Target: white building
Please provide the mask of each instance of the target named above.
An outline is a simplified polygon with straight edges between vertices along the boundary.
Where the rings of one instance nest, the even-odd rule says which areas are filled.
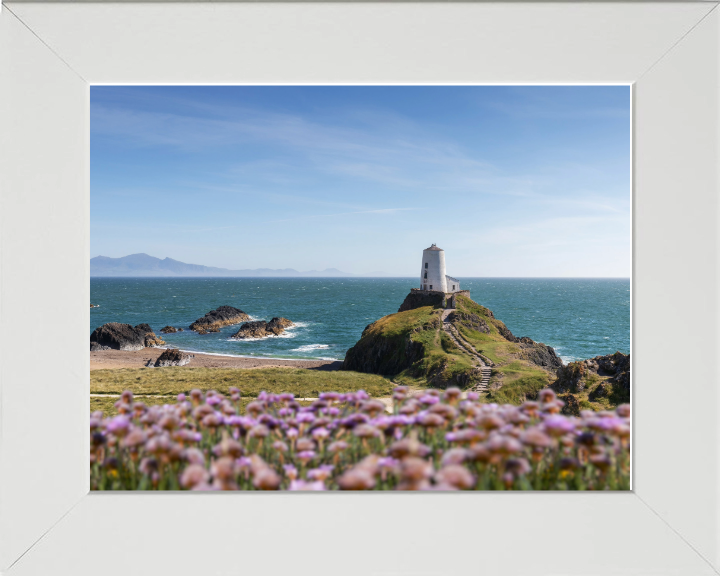
[[[423,251],[421,275],[421,290],[436,291],[447,293],[457,292],[460,291],[460,285],[458,279],[446,275],[445,256],[444,251],[434,244]]]

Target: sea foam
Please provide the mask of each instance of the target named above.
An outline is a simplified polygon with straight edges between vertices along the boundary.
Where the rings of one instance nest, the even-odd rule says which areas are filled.
[[[330,348],[330,345],[324,344],[311,344],[307,345],[304,345],[297,348],[291,350],[291,351],[300,352],[309,351],[319,349],[325,349]]]

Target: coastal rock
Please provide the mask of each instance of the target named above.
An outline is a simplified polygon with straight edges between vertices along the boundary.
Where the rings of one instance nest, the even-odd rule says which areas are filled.
[[[293,326],[292,322],[285,318],[274,317],[269,322],[263,321],[255,321],[246,323],[240,326],[239,331],[231,337],[237,339],[261,338],[273,335],[277,336],[283,333],[286,328]]]
[[[182,366],[188,364],[194,356],[180,351],[179,349],[166,349],[158,358],[155,362],[153,367]]]
[[[601,376],[610,376],[614,377],[626,372],[630,372],[630,356],[618,351],[614,353],[581,361],[587,369]]]
[[[90,308],[95,308],[99,307],[99,305],[90,304]]]
[[[175,333],[179,331],[177,328],[170,326],[166,326],[162,328],[161,327],[160,332],[166,334],[171,333]],[[181,328],[180,331],[182,330]]]
[[[630,355],[617,351],[615,353],[596,357],[582,361],[585,369],[602,377],[610,377],[609,381],[618,385],[629,394],[630,384]]]
[[[539,366],[553,370],[558,370],[563,367],[563,362],[557,355],[554,349],[551,347],[539,342],[535,342],[531,339],[527,337],[522,337],[517,341],[520,345],[522,357]]]
[[[295,324],[289,320],[283,317],[274,317],[267,323],[266,330],[278,335],[283,332],[287,328],[291,327]]]
[[[557,380],[550,386],[558,393],[570,392],[575,393],[585,390],[589,390],[588,399],[593,402],[606,398],[614,405],[630,402],[630,356],[620,352],[573,362],[557,370]],[[598,379],[602,380],[593,388],[594,384]]]
[[[496,325],[499,333],[507,340],[515,343],[519,341],[519,339],[513,335],[511,331],[507,327],[504,323],[498,322]]]
[[[145,333],[152,333],[153,331],[149,324],[145,323],[141,323],[137,325],[136,324],[135,329],[143,331]]]
[[[551,386],[556,392],[563,393],[569,392],[576,393],[584,390],[585,386],[584,378],[587,371],[584,362],[571,362],[566,366],[562,366],[556,370],[557,380]]]
[[[221,306],[207,313],[203,317],[198,319],[190,325],[190,329],[202,333],[200,330],[204,330],[205,332],[218,331],[223,326],[237,324],[246,321],[250,319],[249,315],[239,309],[229,306]]]
[[[163,346],[167,343],[159,337],[153,332],[150,332],[145,334],[145,347],[156,347]]]
[[[395,375],[412,366],[425,357],[425,347],[423,343],[413,340],[410,334],[389,338],[384,335],[377,322],[367,326],[363,332],[360,340],[351,348],[347,352],[343,364],[343,370],[347,370],[386,375]]]
[[[141,331],[144,335],[144,343],[145,347],[155,347],[162,346],[166,344],[164,340],[156,335],[153,331],[151,327],[146,323],[140,323],[134,327],[136,331]]]
[[[553,348],[542,343],[534,341],[527,336],[519,337],[514,336],[504,323],[496,320],[495,325],[502,337],[511,342],[519,344],[520,350],[520,356],[538,366],[551,370],[557,370],[563,366],[563,362],[557,355]]]
[[[120,350],[142,350],[145,346],[145,338],[146,334],[145,330],[134,327],[129,324],[113,323],[115,322],[102,325],[93,332],[90,337],[90,351],[111,349]]]

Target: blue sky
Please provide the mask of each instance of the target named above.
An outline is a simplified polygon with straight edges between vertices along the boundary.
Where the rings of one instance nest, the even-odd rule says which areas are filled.
[[[630,177],[630,88],[626,86],[566,87],[415,87],[411,86],[261,87],[102,87],[91,87],[91,254],[115,257],[141,252],[186,262],[235,269],[267,267],[318,270],[332,267],[356,274],[418,275],[422,250],[434,242],[445,250],[448,273],[455,276],[629,277],[631,262]]]

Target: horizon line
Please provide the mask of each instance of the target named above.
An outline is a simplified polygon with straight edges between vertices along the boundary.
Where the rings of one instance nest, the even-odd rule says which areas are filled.
[[[275,276],[211,276],[195,275],[191,276],[177,275],[91,275],[90,278],[130,278],[139,279],[143,278],[166,279],[172,278],[195,279],[299,279],[297,280],[310,278],[323,279],[366,279],[370,278],[375,279],[416,279],[416,276],[379,276],[356,274],[345,276],[283,276],[279,275]],[[569,279],[607,279],[630,280],[632,276],[459,276],[459,279]]]

